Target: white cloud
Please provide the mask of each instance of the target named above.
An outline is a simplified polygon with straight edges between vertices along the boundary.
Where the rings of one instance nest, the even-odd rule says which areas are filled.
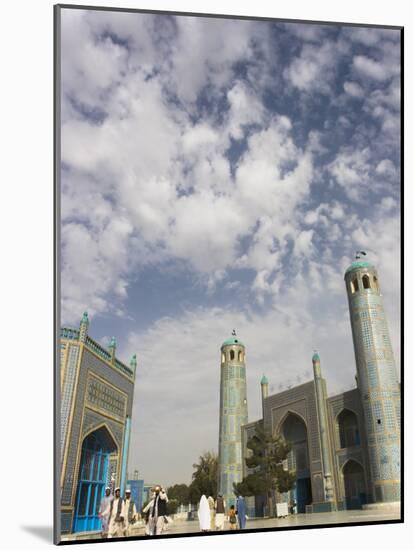
[[[360,98],[364,96],[364,91],[362,87],[356,82],[348,81],[346,81],[343,86],[346,93],[352,96],[352,97],[356,97]]]
[[[302,48],[300,55],[294,58],[290,65],[284,72],[284,77],[295,87],[302,91],[317,91],[324,94],[330,93],[331,89],[331,82],[334,76],[334,70],[335,64],[338,58],[338,53],[335,42],[327,41],[321,46],[314,46],[306,43]]]
[[[388,79],[393,74],[398,73],[399,69],[398,66],[392,69],[384,63],[378,62],[366,56],[358,55],[353,58],[353,66],[357,73],[364,77],[372,78],[373,80],[380,81],[384,81]]]
[[[338,184],[343,187],[348,196],[352,199],[357,201],[361,199],[363,195],[367,193],[367,187],[370,182],[371,160],[371,150],[367,147],[362,150],[355,150],[348,148],[344,148],[336,157],[329,167],[329,170],[335,178]],[[371,184],[370,191],[375,187]]]

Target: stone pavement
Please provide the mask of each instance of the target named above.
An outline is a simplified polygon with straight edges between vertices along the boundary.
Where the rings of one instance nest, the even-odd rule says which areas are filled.
[[[312,526],[319,525],[322,527],[328,524],[344,524],[360,522],[377,522],[389,520],[400,520],[400,510],[395,511],[385,510],[354,510],[324,513],[303,514],[291,515],[286,518],[280,519],[275,518],[247,520],[246,529],[256,529],[277,528],[301,526]],[[175,521],[168,529],[165,533],[172,534],[178,534],[199,532],[199,522],[195,520],[193,521]],[[228,522],[226,526],[228,529]]]

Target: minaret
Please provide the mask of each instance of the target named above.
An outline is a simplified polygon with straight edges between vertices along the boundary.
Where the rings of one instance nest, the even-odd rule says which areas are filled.
[[[111,362],[111,363],[115,363],[116,345],[116,341],[115,337],[112,337],[110,343],[108,347],[109,347]]]
[[[361,260],[357,258],[346,271],[345,276],[357,371],[357,381],[364,412],[370,466],[373,485],[373,502],[400,502],[400,391],[384,308],[380,285],[377,271],[371,263]]]
[[[327,394],[325,380],[322,378],[319,353],[315,352],[312,358],[316,399],[321,448],[322,460],[322,464],[324,483],[325,501],[332,503],[333,499],[332,470],[329,449],[329,438],[327,426],[327,421],[326,402]]]
[[[221,345],[221,371],[220,394],[219,458],[219,470],[218,493],[223,495],[228,508],[235,503],[235,496],[233,490],[233,482],[237,483],[242,481],[243,474],[241,432],[241,425],[248,423],[248,416],[246,386],[245,348],[233,330],[233,336]]]
[[[87,312],[84,312],[80,323],[79,336],[79,341],[85,343],[87,338],[88,332],[89,323],[88,314]]]
[[[261,384],[261,388],[262,408],[262,416],[264,422],[264,402],[265,400],[268,396],[268,381],[267,377],[263,374],[260,384]]]

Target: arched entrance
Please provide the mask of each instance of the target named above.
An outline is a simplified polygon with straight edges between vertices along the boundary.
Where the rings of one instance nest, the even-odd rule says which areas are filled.
[[[298,416],[289,412],[281,427],[282,436],[293,446],[288,457],[288,464],[289,470],[296,470],[296,483],[291,497],[296,503],[296,507],[297,513],[305,513],[307,504],[311,504],[312,500],[312,495],[310,474],[308,445],[307,438],[307,429],[303,420]]]
[[[359,463],[354,460],[350,459],[343,467],[342,471],[343,475],[346,509],[361,509],[362,505],[366,503],[366,488],[364,470],[360,463]]]
[[[101,500],[104,494],[108,474],[109,458],[110,454],[117,450],[116,444],[108,431],[105,427],[101,427],[87,436],[83,442],[81,454],[81,461],[79,471],[75,514],[73,531],[76,532],[98,530],[101,528],[101,521],[99,518],[98,513]]]
[[[355,413],[347,409],[343,409],[337,418],[339,437],[340,448],[345,448],[360,445],[360,438],[357,417]]]

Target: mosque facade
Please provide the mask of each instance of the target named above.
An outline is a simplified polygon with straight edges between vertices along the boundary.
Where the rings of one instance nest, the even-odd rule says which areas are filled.
[[[89,324],[88,315],[84,313],[78,329],[62,327],[60,335],[60,475],[60,530],[62,534],[86,532],[100,530],[101,522],[98,514],[100,502],[108,485],[112,490],[119,485],[123,494],[127,474],[127,461],[129,444],[135,375],[137,362],[135,354],[128,365],[116,358],[116,342],[113,337],[107,350],[88,335]]]
[[[268,379],[264,375],[261,381],[262,417],[254,422],[247,422],[241,425],[241,459],[239,464],[226,463],[224,453],[220,452],[219,475],[223,475],[232,464],[232,471],[242,470],[242,478],[251,473],[244,462],[250,452],[246,445],[258,425],[276,436],[281,434],[291,445],[286,467],[297,473],[293,490],[276,496],[277,502],[287,502],[294,506],[297,513],[323,512],[374,506],[392,506],[400,502],[400,391],[384,308],[378,273],[373,265],[365,261],[354,261],[346,271],[345,278],[356,363],[356,388],[329,397],[319,354],[315,353],[312,358],[313,380],[270,396]],[[267,515],[265,496],[247,497],[248,515],[252,517]],[[220,438],[226,410],[220,408]],[[221,350],[233,349],[225,343]],[[228,487],[228,496],[233,491]],[[226,486],[220,480],[220,487]],[[235,408],[241,405],[240,399]]]

